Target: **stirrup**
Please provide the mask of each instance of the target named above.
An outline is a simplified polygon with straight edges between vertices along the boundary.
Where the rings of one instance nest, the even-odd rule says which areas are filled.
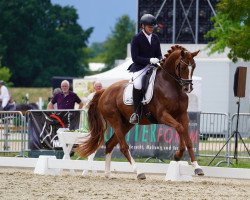
[[[129,122],[132,124],[134,124],[139,123],[139,115],[137,113],[133,113],[130,118]]]

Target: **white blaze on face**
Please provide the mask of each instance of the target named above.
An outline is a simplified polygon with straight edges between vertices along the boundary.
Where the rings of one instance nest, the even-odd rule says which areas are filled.
[[[191,81],[192,77],[192,65],[189,63],[188,67],[189,71],[188,79],[190,79]]]

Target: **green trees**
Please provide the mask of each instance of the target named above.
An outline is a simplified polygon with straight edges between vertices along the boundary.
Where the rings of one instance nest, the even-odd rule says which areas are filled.
[[[130,42],[132,38],[135,33],[135,23],[126,15],[125,15],[118,18],[117,22],[114,27],[110,34],[104,43],[93,43],[91,47],[90,48],[91,52],[90,53],[91,58],[90,61],[95,62],[103,62],[107,65],[106,66],[105,70],[112,69],[110,68],[114,67],[114,63],[116,59],[125,59],[127,54],[127,44],[130,43]]]
[[[215,21],[214,28],[207,33],[207,37],[211,37],[213,40],[209,43],[209,47],[211,47],[211,52],[223,52],[227,46],[230,50],[228,57],[235,62],[239,58],[246,60],[250,60],[250,0],[239,0],[241,1],[233,0],[221,0],[217,7],[217,16],[212,19]]]
[[[63,7],[56,5],[52,5],[50,0],[27,0],[23,1],[19,0],[0,0],[0,61],[2,66],[6,66],[9,70],[11,77],[9,81],[13,83],[15,87],[42,87],[51,86],[51,78],[54,76],[62,76],[83,77],[88,72],[88,60],[105,62],[108,69],[112,68],[114,63],[115,59],[124,59],[126,56],[127,43],[129,43],[135,31],[135,25],[126,15],[119,18],[107,40],[103,43],[95,43],[89,48],[87,47],[88,39],[93,31],[92,27],[85,30],[77,23],[78,17],[75,9],[69,6]]]
[[[127,44],[130,43],[130,42],[132,38],[135,33],[135,26],[134,22],[130,20],[129,16],[125,15],[121,17],[120,17],[115,25],[114,29],[111,34],[107,39],[104,44],[105,54],[105,64],[107,65],[107,69],[108,69],[112,68],[114,63],[115,59],[125,59],[127,54]]]
[[[10,83],[9,81],[11,76],[11,72],[10,72],[9,68],[5,67],[1,67],[0,65],[0,80],[2,80],[6,83],[8,84],[6,85],[12,85],[11,81]]]
[[[51,76],[83,76],[87,67],[86,55],[83,49],[87,47],[87,41],[94,28],[90,28],[84,31],[77,22],[78,16],[74,7],[62,7],[58,5],[53,6],[49,0],[32,0],[18,1],[0,0],[0,55],[2,58],[2,65],[8,67],[12,74],[11,80],[15,86],[51,86]]]

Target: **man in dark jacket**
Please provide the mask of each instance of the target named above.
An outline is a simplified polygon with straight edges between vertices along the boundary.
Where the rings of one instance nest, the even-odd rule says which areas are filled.
[[[141,31],[133,37],[131,44],[131,54],[133,62],[128,69],[131,72],[133,72],[133,82],[134,86],[133,90],[134,112],[130,118],[130,123],[134,124],[139,123],[139,117],[141,110],[141,102],[143,97],[141,89],[142,89],[142,78],[150,68],[154,67],[155,63],[156,65],[162,57],[162,55],[160,47],[160,43],[159,39],[157,35],[153,33],[154,27],[156,24],[156,19],[153,15],[149,14],[145,14],[140,18]]]

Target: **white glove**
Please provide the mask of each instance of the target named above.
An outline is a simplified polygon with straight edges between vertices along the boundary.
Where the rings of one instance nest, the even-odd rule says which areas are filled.
[[[159,61],[159,59],[157,58],[150,58],[150,63],[153,64],[157,64]]]

